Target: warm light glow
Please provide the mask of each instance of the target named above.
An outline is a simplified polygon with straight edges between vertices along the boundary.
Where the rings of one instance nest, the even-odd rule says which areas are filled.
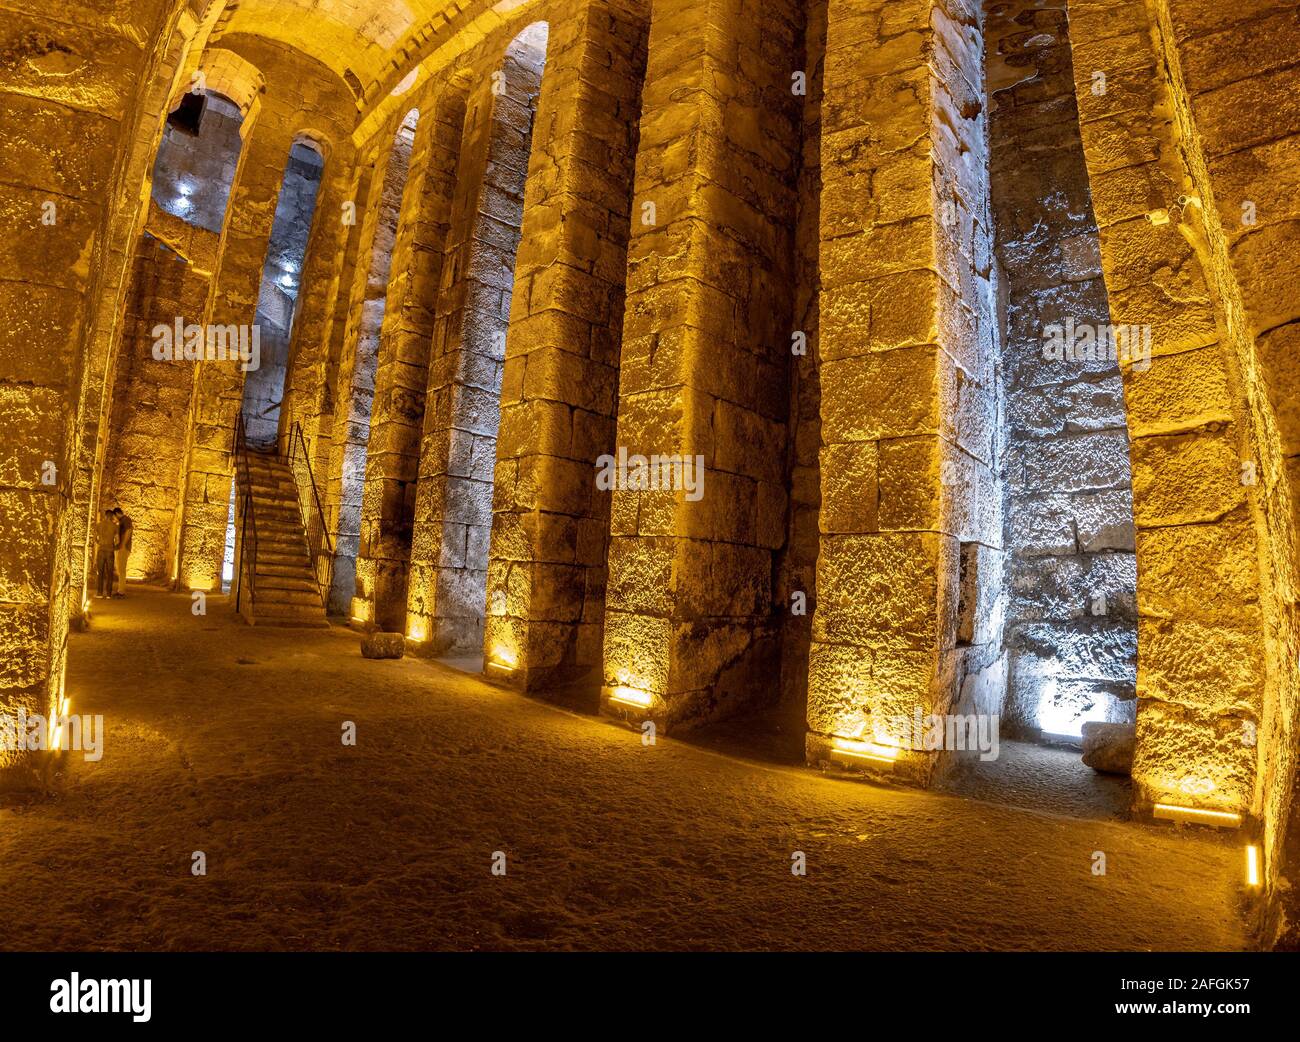
[[[643,691],[627,686],[619,686],[612,689],[609,701],[635,708],[646,709],[650,708],[653,703],[653,695],[649,692]]]
[[[400,96],[410,90],[414,85],[419,77],[420,67],[416,66],[395,86],[391,92],[391,96],[396,97]]]
[[[1247,866],[1246,871],[1247,885],[1251,887],[1256,887],[1260,885],[1259,855],[1258,848],[1254,845],[1249,845],[1246,849]]]
[[[49,722],[49,746],[52,751],[57,751],[61,748],[64,725],[70,704],[69,699],[65,696],[59,701],[55,718]]]
[[[1236,813],[1184,807],[1160,803],[1155,803],[1154,808],[1154,817],[1158,819],[1180,821],[1211,825],[1219,827],[1238,827],[1241,823],[1241,815]]]
[[[362,598],[354,597],[351,601],[351,617],[352,621],[360,623],[367,623],[371,620],[372,614],[372,606],[370,602]]]
[[[513,651],[503,645],[497,645],[492,648],[487,665],[490,667],[508,671],[516,669],[517,664],[517,657]]]
[[[411,619],[408,623],[408,628],[407,635],[409,639],[416,641],[424,641],[428,639],[428,623],[426,619],[417,617]]]
[[[899,748],[839,735],[835,735],[832,740],[833,752],[849,758],[892,764],[899,756]]]

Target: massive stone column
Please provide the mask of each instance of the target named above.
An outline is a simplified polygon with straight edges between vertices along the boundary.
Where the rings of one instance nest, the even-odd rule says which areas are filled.
[[[998,637],[991,633],[1002,556],[994,434],[997,427],[996,327],[990,281],[982,58],[978,6],[966,0],[897,3],[878,0],[829,0],[822,135],[820,376],[822,389],[821,536],[809,677],[808,759],[889,771],[925,784],[944,760],[937,751],[912,747],[918,737],[907,722],[964,707],[996,712],[999,690]],[[971,626],[959,636],[957,621],[963,597]]]
[[[647,12],[634,3],[593,0],[552,28],[536,118],[506,347],[497,453],[484,654],[495,675],[524,687],[597,668],[601,658],[609,499],[594,483],[596,458],[615,451],[615,409],[641,78],[644,72]]]
[[[222,4],[193,1],[183,11],[160,59],[156,72],[139,101],[139,109],[124,176],[119,217],[108,225],[106,243],[108,262],[101,266],[106,278],[95,305],[87,357],[86,378],[82,385],[80,446],[73,488],[71,532],[74,541],[70,563],[69,616],[75,626],[86,622],[88,588],[93,585],[93,511],[101,497],[106,435],[110,408],[109,392],[122,340],[122,315],[130,279],[131,261],[148,201],[136,192],[136,186],[149,182],[169,103],[187,70],[197,61],[206,33]],[[206,5],[203,26],[197,22]]]
[[[793,323],[794,222],[800,97],[795,94],[798,22],[796,5],[748,0],[657,0],[653,5],[636,174],[619,387],[617,447],[632,456],[688,457],[691,467],[643,489],[635,463],[613,495],[604,645],[604,706],[634,719],[651,716],[662,726],[688,725],[727,713],[748,700],[774,697],[778,683],[779,624],[773,599],[774,554],[786,538],[785,433]]]
[[[408,584],[408,629],[419,650],[475,654],[482,645],[494,466],[502,369],[532,125],[532,108],[541,80],[542,55],[530,40],[513,43],[498,69],[476,81],[467,108],[429,366]]]
[[[233,474],[233,436],[235,420],[241,406],[245,375],[242,362],[236,359],[197,361],[189,427],[181,463],[183,488],[177,543],[176,581],[185,589],[220,590]],[[294,134],[287,122],[264,110],[246,138],[227,211],[217,267],[202,324],[206,326],[253,326],[263,266],[270,239],[278,195]]]
[[[339,335],[337,364],[332,364],[333,392],[329,419],[329,439],[318,448],[318,459],[323,451],[328,450],[324,495],[327,518],[335,556],[328,610],[340,614],[350,612],[355,589],[355,556],[359,540],[361,482],[345,480],[345,469],[355,456],[357,446],[367,443],[371,388],[363,388],[364,402],[358,400],[357,369],[365,364],[364,351],[378,348],[374,338],[362,338],[368,310],[383,307],[387,279],[373,279],[377,236],[381,226],[383,201],[392,149],[391,143],[362,162],[368,171],[358,186],[364,189],[355,201],[360,225],[356,228],[355,251],[350,268],[350,286],[338,294],[333,333]],[[364,422],[356,416],[358,408],[364,411]]]
[[[465,114],[465,87],[457,81],[443,85],[417,123],[410,170],[391,263],[385,319],[381,330],[366,464],[357,573],[357,596],[371,603],[368,613],[380,628],[391,631],[406,630],[407,581],[430,350]]]
[[[1130,430],[1138,563],[1138,696],[1135,805],[1142,812],[1159,803],[1232,815],[1263,816],[1273,864],[1293,764],[1296,649],[1289,493],[1276,425],[1263,385],[1254,333],[1246,308],[1251,271],[1234,270],[1207,166],[1207,146],[1183,76],[1182,57],[1166,3],[1084,1],[1070,4],[1072,49],[1082,134],[1101,240],[1103,265],[1113,321],[1149,336],[1150,355],[1123,369]],[[1255,121],[1262,99],[1249,96],[1229,119]],[[1187,4],[1205,14],[1208,4]]]
[[[1300,293],[1300,255],[1295,247],[1300,230],[1300,6],[1294,2],[1217,4],[1201,1],[1158,5],[1161,41],[1185,93],[1179,122],[1196,130],[1201,148],[1192,152],[1199,187],[1205,189],[1205,221],[1221,280],[1230,273],[1240,290],[1241,322],[1254,337],[1254,352],[1244,357],[1243,380],[1255,404],[1266,396],[1272,407],[1254,421],[1269,442],[1268,427],[1275,428],[1280,459],[1261,454],[1257,479],[1265,501],[1276,576],[1271,582],[1284,636],[1297,606],[1296,568],[1288,576],[1279,559],[1289,545],[1293,562],[1300,547]],[[1279,947],[1300,946],[1300,817],[1295,789],[1300,748],[1300,692],[1297,688],[1295,645],[1284,637],[1272,667],[1279,670],[1276,700],[1266,700],[1260,729],[1263,746],[1257,783],[1262,799],[1265,882],[1285,910],[1264,927],[1270,935],[1284,928]],[[1281,868],[1288,883],[1275,886]]]
[[[6,447],[0,472],[0,714],[57,712],[62,698],[70,604],[79,604],[81,564],[70,560],[84,538],[86,513],[71,508],[75,486],[85,504],[93,458],[80,453],[80,443],[98,426],[103,389],[84,391],[107,370],[110,332],[95,324],[105,314],[104,299],[120,300],[134,230],[141,215],[139,178],[161,128],[142,111],[145,100],[165,95],[197,22],[191,14],[179,25],[183,4],[155,0],[134,5],[111,22],[86,5],[69,5],[58,20],[41,19],[26,5],[7,8],[0,28],[0,172],[0,216],[7,230],[0,242],[0,440]],[[13,750],[0,750],[0,783],[25,781],[27,766]]]

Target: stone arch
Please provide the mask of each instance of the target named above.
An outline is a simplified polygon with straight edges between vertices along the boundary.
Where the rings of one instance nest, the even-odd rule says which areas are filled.
[[[307,248],[313,226],[325,159],[316,142],[300,133],[292,144],[286,160],[266,257],[264,261],[254,326],[258,333],[258,364],[245,378],[243,392],[244,426],[251,444],[271,445],[278,441],[281,428],[280,406],[286,390],[290,346]]]
[[[197,137],[169,125],[160,142],[152,168],[150,205],[145,225],[133,251],[133,269],[119,346],[109,384],[111,408],[103,450],[101,501],[121,506],[132,519],[135,531],[130,578],[164,582],[170,578],[171,546],[182,489],[175,458],[157,447],[185,429],[193,390],[193,366],[177,349],[175,329],[201,322],[217,257],[219,240],[243,142],[241,108],[223,95],[208,89]],[[155,350],[158,331],[169,331],[172,356],[160,359]]]
[[[266,86],[266,79],[262,71],[246,58],[235,51],[219,47],[206,49],[197,67],[191,74],[190,80],[179,85],[180,89],[171,100],[172,109],[182,102],[186,94],[210,91],[222,95],[238,106],[243,119],[252,120],[256,118]]]

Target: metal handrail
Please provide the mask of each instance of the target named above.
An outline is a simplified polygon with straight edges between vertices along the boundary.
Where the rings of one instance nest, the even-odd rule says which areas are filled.
[[[288,464],[296,482],[300,487],[298,498],[314,574],[317,579],[323,606],[328,610],[334,563],[334,552],[319,490],[316,482],[306,441],[299,422],[295,420],[287,436],[287,447],[279,451],[282,460]],[[306,481],[300,483],[298,467],[305,469]],[[303,485],[310,485],[311,497],[306,497]]]
[[[237,499],[237,513],[241,519],[238,533],[239,551],[236,574],[238,578],[235,609],[240,611],[245,585],[245,575],[244,560],[250,532],[252,537],[252,556],[247,578],[250,609],[255,611],[256,597],[256,570],[258,558],[258,540],[255,510],[253,503],[251,473],[248,460],[249,449],[246,430],[241,411],[236,418],[234,441],[234,450],[237,463],[236,483]],[[239,490],[240,475],[243,479],[242,495]]]

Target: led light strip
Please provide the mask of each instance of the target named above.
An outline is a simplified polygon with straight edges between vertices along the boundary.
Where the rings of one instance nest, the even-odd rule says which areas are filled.
[[[1154,818],[1161,820],[1186,821],[1194,823],[1231,828],[1240,827],[1242,819],[1241,814],[1157,803],[1154,806]]]
[[[841,736],[834,736],[832,740],[832,757],[837,755],[854,759],[864,760],[893,766],[899,755],[898,749],[870,742],[846,738]]]
[[[624,686],[613,688],[610,694],[609,701],[634,708],[643,709],[649,709],[653,702],[653,697],[650,693]]]

